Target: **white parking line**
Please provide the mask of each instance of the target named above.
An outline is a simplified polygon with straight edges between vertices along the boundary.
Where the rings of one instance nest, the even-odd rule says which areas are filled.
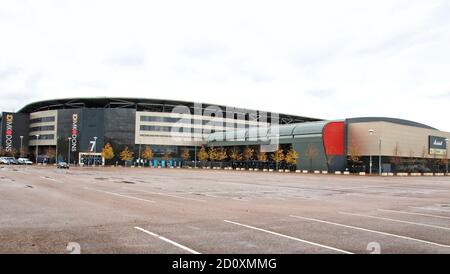
[[[206,200],[204,200],[192,198],[185,197],[174,195],[162,193],[157,192],[147,191],[139,189],[133,189],[133,190],[129,188],[121,187],[124,189],[132,191],[137,191],[146,193],[156,195],[164,196],[181,199],[190,200],[200,202],[206,202]]]
[[[347,254],[353,254],[351,252],[336,248],[328,246],[313,242],[297,238],[279,233],[259,228],[253,226],[247,225],[240,223],[227,220],[224,220],[224,222],[241,226],[259,231],[267,233],[281,237],[300,242],[316,246],[327,249]]]
[[[339,212],[339,214],[349,215],[377,219],[389,221],[402,223],[415,225],[429,227],[433,228],[446,230],[450,230],[450,228],[448,227],[437,226],[428,224],[413,222],[406,221],[388,218],[373,216],[361,214],[352,213],[344,212]]]
[[[40,178],[53,181],[58,181],[54,179],[49,177],[41,176],[40,177]]]
[[[437,215],[428,214],[412,212],[400,211],[394,210],[378,209],[380,211],[389,212],[405,214],[414,215],[430,217],[445,219],[450,219],[450,217]]]
[[[375,233],[383,235],[388,236],[404,239],[414,241],[432,245],[440,246],[441,247],[450,248],[450,245],[441,244],[424,240],[419,239],[406,236],[399,235],[380,231],[353,226],[337,223],[323,220],[310,218],[294,215],[290,215],[290,217],[312,221],[328,224],[347,228],[358,230]]]
[[[120,194],[106,191],[92,189],[95,191],[108,194],[111,195],[127,198],[136,200],[141,201],[153,203],[157,203],[155,201],[144,199],[139,198],[131,196],[125,195]],[[90,188],[85,188],[88,189]]]
[[[144,229],[136,226],[134,228],[147,234],[155,237],[166,242],[178,247],[190,253],[195,254],[202,254],[198,252],[185,246],[171,240],[157,234]]]
[[[410,208],[425,210],[436,211],[446,212],[450,212],[450,210],[446,209],[433,208],[419,207],[410,206]]]

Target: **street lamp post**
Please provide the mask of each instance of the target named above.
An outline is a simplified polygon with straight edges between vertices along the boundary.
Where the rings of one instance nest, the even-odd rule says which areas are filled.
[[[39,142],[39,134],[37,134],[36,137],[36,164],[38,164],[38,156]]]
[[[23,137],[25,136],[20,136],[20,157],[23,157]]]
[[[138,165],[140,168],[141,164],[141,144],[139,144],[139,152]]]
[[[369,158],[370,158],[369,162],[370,160],[369,165],[369,174],[372,174],[372,153],[370,153]],[[373,129],[369,129],[368,131],[370,136],[372,136],[374,132],[374,130]]]
[[[70,167],[70,151],[71,151],[70,147],[71,139],[73,138],[69,137],[68,138],[68,164]]]
[[[381,149],[382,139],[380,135],[379,140],[379,175],[381,175],[382,171],[382,164],[381,153]]]
[[[448,148],[449,140],[450,139],[446,138],[446,175],[448,175],[449,163],[448,155],[450,154],[448,154],[449,146]]]
[[[93,156],[94,162],[94,166],[96,166],[96,142],[98,137],[95,136],[94,139],[94,158]]]
[[[197,143],[195,140],[195,144],[194,159],[194,168],[196,168],[197,167],[196,163],[197,165]]]

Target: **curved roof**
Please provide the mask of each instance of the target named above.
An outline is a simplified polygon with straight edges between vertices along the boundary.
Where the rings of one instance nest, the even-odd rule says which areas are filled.
[[[193,108],[197,102],[193,102],[161,99],[140,98],[120,97],[94,97],[90,98],[66,98],[38,101],[25,105],[19,112],[24,113],[28,113],[46,110],[77,108],[132,108],[138,110],[144,110],[170,112],[173,107],[182,105]],[[322,119],[285,114],[279,114],[280,120],[284,123],[295,123],[309,121],[319,121]],[[227,106],[212,104],[202,103],[203,106],[217,106],[223,109],[227,109]],[[237,110],[252,111],[248,109],[235,107]],[[264,111],[268,116],[271,112]]]
[[[267,127],[267,128],[256,127],[244,129],[241,129],[223,132],[216,132],[209,135],[207,139],[208,142],[217,142],[238,141],[247,139],[250,137],[258,137],[258,139],[267,140],[273,137],[273,138],[278,137],[282,138],[287,137],[293,137],[303,135],[322,134],[324,126],[331,121],[319,121],[315,122],[309,122],[292,124],[284,125],[279,125],[278,132],[276,126]]]
[[[358,117],[354,118],[350,118],[345,120],[349,123],[353,123],[372,122],[387,122],[404,125],[422,128],[437,130],[437,129],[427,125],[420,123],[408,120],[395,118],[383,117]]]

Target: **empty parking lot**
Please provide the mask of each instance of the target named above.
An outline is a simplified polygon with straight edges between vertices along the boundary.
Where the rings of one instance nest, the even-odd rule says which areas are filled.
[[[68,243],[79,244],[81,253],[326,253],[450,253],[450,177],[371,177],[334,175],[282,174],[242,171],[131,168],[73,168],[69,170],[58,170],[53,167],[3,166],[0,171],[0,253],[69,253]]]

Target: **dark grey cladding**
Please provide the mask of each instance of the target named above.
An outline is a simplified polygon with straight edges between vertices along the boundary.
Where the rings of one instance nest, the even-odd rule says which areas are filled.
[[[1,147],[5,149],[7,146],[7,139],[9,139],[8,142],[11,146],[12,149],[19,153],[21,148],[21,140],[20,136],[23,136],[23,141],[22,145],[23,145],[24,154],[27,154],[28,148],[27,144],[29,140],[29,115],[24,113],[17,113],[3,112],[1,119],[1,130],[0,141]],[[7,126],[12,127],[12,131],[10,135],[6,137]],[[8,115],[12,117],[12,121],[8,121]]]

